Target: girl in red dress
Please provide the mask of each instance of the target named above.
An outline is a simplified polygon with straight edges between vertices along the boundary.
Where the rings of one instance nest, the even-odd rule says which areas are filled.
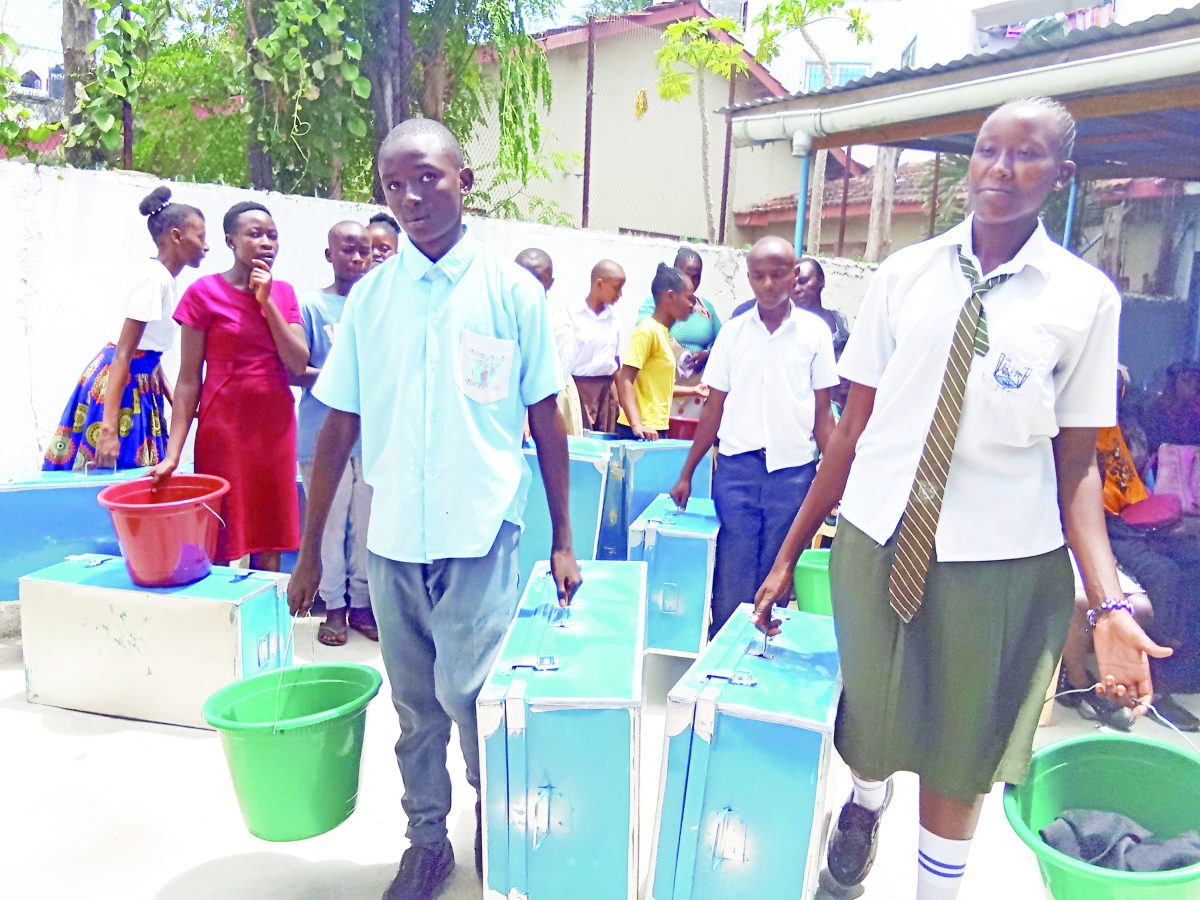
[[[165,459],[154,470],[155,484],[169,477],[175,469],[198,405],[200,414],[195,443],[195,471],[225,477],[233,487],[224,500],[216,559],[224,564],[251,553],[250,567],[278,572],[281,552],[299,546],[299,516],[296,487],[296,424],[288,377],[304,374],[309,354],[295,292],[290,285],[272,279],[271,270],[278,248],[278,233],[269,211],[259,203],[244,202],[233,205],[224,217],[225,242],[235,256],[229,271],[201,278],[186,290],[173,317],[182,327],[180,372],[175,391],[174,415]]]

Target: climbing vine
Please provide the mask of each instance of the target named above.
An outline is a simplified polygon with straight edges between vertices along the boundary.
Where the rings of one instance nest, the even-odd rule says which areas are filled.
[[[6,156],[21,155],[37,158],[38,153],[35,145],[45,141],[61,127],[58,123],[39,122],[33,112],[14,95],[14,87],[19,84],[19,75],[12,63],[20,51],[20,46],[9,34],[0,32],[0,147]]]
[[[165,25],[174,16],[186,16],[186,9],[167,0],[84,0],[84,5],[97,13],[97,38],[87,45],[87,52],[96,56],[96,66],[91,81],[78,87],[76,113],[82,119],[70,128],[67,135],[67,146],[98,144],[111,155],[123,146],[132,149],[132,109],[139,103],[148,60],[153,52],[165,42]]]

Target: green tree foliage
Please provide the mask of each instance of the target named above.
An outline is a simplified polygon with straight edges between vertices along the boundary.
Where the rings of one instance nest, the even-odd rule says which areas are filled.
[[[20,51],[20,45],[9,35],[0,31],[0,145],[6,156],[23,156],[37,158],[38,154],[33,146],[46,140],[61,126],[56,123],[42,123],[13,93],[13,88],[19,84],[20,77],[12,63]]]
[[[242,48],[225,29],[202,29],[188,32],[148,60],[143,86],[143,100],[138,109],[134,160],[135,168],[169,178],[249,186],[246,129],[249,115],[244,99],[245,85]]]

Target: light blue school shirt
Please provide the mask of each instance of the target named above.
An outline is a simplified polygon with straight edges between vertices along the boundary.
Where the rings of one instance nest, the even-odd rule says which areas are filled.
[[[520,524],[530,474],[521,452],[525,408],[558,392],[563,386],[544,291],[531,274],[466,234],[435,264],[403,237],[396,254],[362,278],[350,292],[333,347],[312,392],[329,407],[360,415],[364,477],[374,490],[368,537],[370,552],[395,561],[421,563],[442,559],[485,557],[504,521]]]
[[[318,369],[323,369],[334,341],[344,309],[346,298],[340,295],[313,289],[299,298],[301,318],[310,353],[308,365]],[[297,436],[297,462],[308,463],[313,459],[317,435],[330,409],[313,396],[311,388],[304,388],[299,405]],[[361,457],[361,444],[357,442],[351,452],[352,457]]]

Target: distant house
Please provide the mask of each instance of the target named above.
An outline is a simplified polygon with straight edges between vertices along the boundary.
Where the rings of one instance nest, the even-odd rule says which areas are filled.
[[[865,252],[874,181],[874,169],[857,174],[852,168],[848,186],[830,165],[824,190],[820,256],[832,256],[837,253],[841,224],[843,190],[846,186],[846,223],[841,255],[847,257],[861,257]],[[929,204],[931,189],[931,161],[901,163],[898,168],[894,197],[891,246],[893,250],[919,242],[929,237]],[[769,234],[791,235],[794,231],[796,214],[795,192],[735,211],[735,221],[740,233],[750,240]]]
[[[39,74],[31,69],[21,75],[19,83],[21,87],[28,89],[41,91],[43,87],[43,80]]]
[[[551,204],[574,226],[645,235],[704,240],[710,235],[702,182],[701,109],[696,92],[676,103],[660,99],[657,88],[659,78],[655,57],[668,24],[694,17],[711,18],[709,11],[698,2],[685,1],[659,4],[607,19],[555,29],[537,37],[547,56],[554,97],[541,118],[549,179],[530,185],[523,198]],[[783,85],[743,50],[746,71],[731,82],[707,72],[702,77],[710,140],[708,166],[713,238],[737,245],[744,240],[733,220],[733,209],[747,208],[786,192],[799,178],[799,164],[785,147],[732,149],[727,139],[727,118],[718,111],[727,105],[786,95]],[[477,130],[465,147],[484,192],[495,186],[496,173],[488,168],[499,144],[496,126]],[[590,150],[588,144],[589,45],[592,51]],[[590,174],[585,218],[584,171]],[[494,77],[494,67],[485,63],[485,76]]]

